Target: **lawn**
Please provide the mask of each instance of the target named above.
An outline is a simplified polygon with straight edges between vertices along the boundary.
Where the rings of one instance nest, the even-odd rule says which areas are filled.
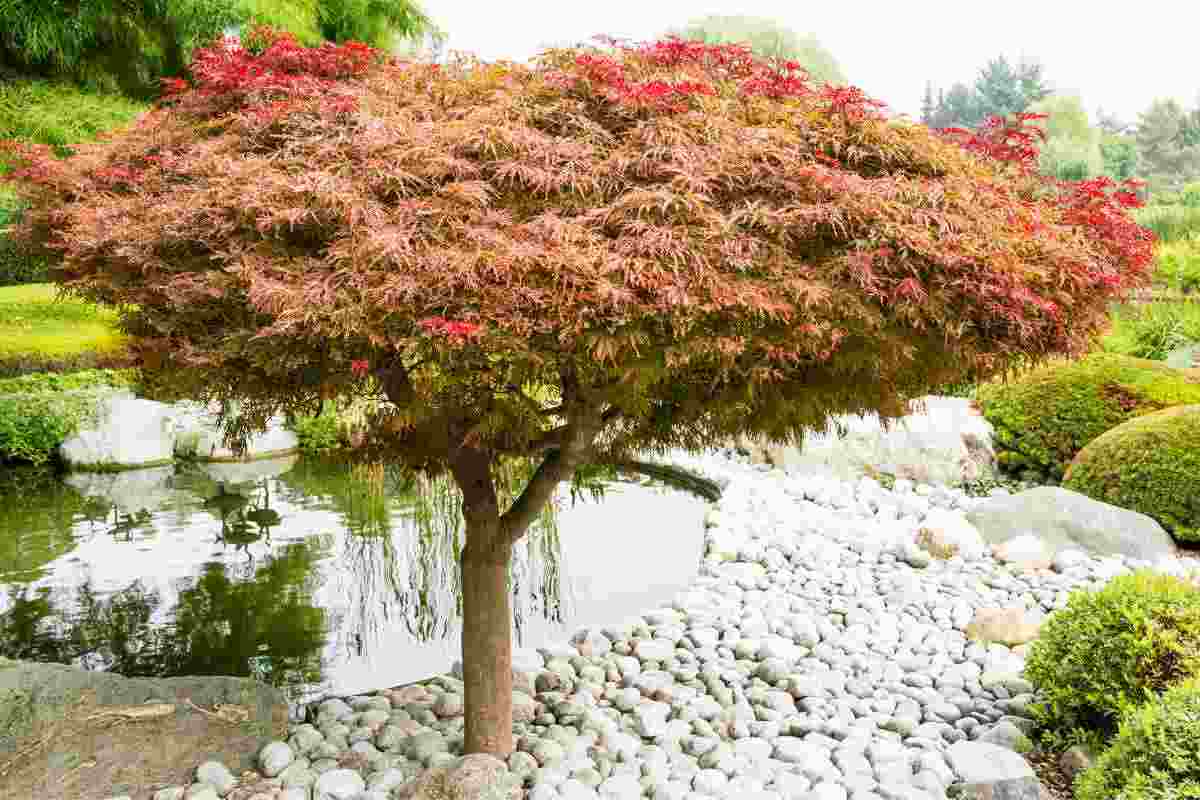
[[[32,284],[19,286],[0,287],[0,377],[42,370],[56,371],[119,365],[127,360],[127,337],[117,330],[117,312],[72,299],[60,298],[55,284]]]

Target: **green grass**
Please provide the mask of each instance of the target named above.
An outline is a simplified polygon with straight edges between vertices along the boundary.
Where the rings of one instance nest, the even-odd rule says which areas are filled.
[[[1114,306],[1110,314],[1112,321],[1112,330],[1101,339],[1101,349],[1105,351],[1142,358],[1163,359],[1167,352],[1189,342],[1200,342],[1200,303],[1186,302],[1156,302],[1147,304],[1119,304]]]
[[[62,371],[79,368],[125,365],[128,361],[126,349],[127,337],[117,329],[117,313],[113,309],[102,308],[71,298],[60,298],[55,284],[32,284],[0,288],[0,378],[38,371]]]
[[[1185,238],[1159,244],[1156,249],[1154,279],[1155,283],[1173,289],[1186,292],[1200,291],[1200,233],[1191,233]]]
[[[100,133],[127,125],[149,108],[147,104],[132,100],[121,95],[96,93],[67,84],[23,80],[0,84],[0,139],[14,139],[52,145],[63,155],[70,155],[70,145],[93,139]]]

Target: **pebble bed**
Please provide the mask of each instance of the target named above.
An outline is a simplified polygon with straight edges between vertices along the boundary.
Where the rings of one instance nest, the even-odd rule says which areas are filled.
[[[514,736],[517,749],[490,782],[488,797],[536,800],[704,800],[939,800],[975,769],[1028,769],[1016,752],[1028,748],[1034,687],[1022,677],[1025,647],[969,641],[964,631],[980,609],[1022,608],[1033,620],[1064,605],[1071,590],[1102,586],[1110,577],[1140,568],[1195,575],[1200,560],[1174,557],[1152,564],[1119,557],[1095,558],[1076,551],[1058,554],[1051,569],[1026,570],[998,561],[990,550],[953,531],[976,501],[961,490],[898,480],[890,491],[869,478],[848,482],[769,470],[727,450],[698,456],[674,453],[669,461],[722,483],[723,497],[709,514],[705,560],[692,584],[668,606],[627,621],[579,631],[568,644],[515,652]],[[199,766],[193,786],[160,789],[153,800],[389,800],[411,796],[415,778],[429,767],[453,765],[463,749],[462,682],[447,674],[418,685],[313,703],[304,722],[291,725],[287,742],[272,742],[258,754],[259,772],[237,778],[215,761]],[[916,544],[921,528],[943,528],[959,554],[938,559]],[[965,742],[984,742],[1004,750],[961,747]]]

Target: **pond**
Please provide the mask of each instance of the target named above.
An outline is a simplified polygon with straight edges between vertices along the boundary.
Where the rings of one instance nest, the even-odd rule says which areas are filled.
[[[449,670],[459,654],[458,550],[462,531],[458,497],[447,480],[403,477],[380,465],[352,467],[327,460],[290,458],[240,464],[183,465],[111,474],[52,474],[36,471],[0,470],[0,656],[64,663],[131,676],[250,675],[285,689],[294,703],[411,683]],[[694,577],[702,555],[704,499],[660,483],[626,480],[605,483],[604,497],[573,496],[564,488],[516,550],[512,575],[515,646],[532,647],[564,639],[581,626],[617,622],[668,601]]]

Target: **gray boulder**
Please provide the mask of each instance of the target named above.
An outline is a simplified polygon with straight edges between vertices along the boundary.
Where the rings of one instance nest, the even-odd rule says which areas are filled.
[[[923,482],[957,483],[996,475],[995,454],[992,444],[993,426],[973,409],[967,398],[928,396],[916,401],[910,414],[893,421],[887,430],[876,415],[846,415],[831,419],[828,433],[808,433],[800,446],[779,446],[743,441],[738,445],[750,452],[752,460],[771,464],[786,471],[823,474],[843,479],[857,478],[869,467],[882,472]]]
[[[64,463],[73,470],[127,469],[170,465],[174,460],[175,437],[172,414],[166,404],[135,398],[130,392],[111,392],[94,395],[94,414],[60,445],[59,452]]]
[[[1009,749],[993,744],[975,741],[959,741],[947,749],[946,755],[952,769],[960,781],[948,788],[948,796],[964,800],[1039,800],[1041,793],[1041,785],[1028,762],[1021,756]]]
[[[1032,535],[1044,541],[1055,553],[1068,549],[1081,549],[1096,555],[1120,555],[1152,561],[1175,553],[1175,547],[1170,536],[1157,521],[1143,514],[1101,502],[1079,493],[1058,487],[1039,487],[1011,495],[988,498],[965,515],[989,544],[1000,544],[1023,535]]]

